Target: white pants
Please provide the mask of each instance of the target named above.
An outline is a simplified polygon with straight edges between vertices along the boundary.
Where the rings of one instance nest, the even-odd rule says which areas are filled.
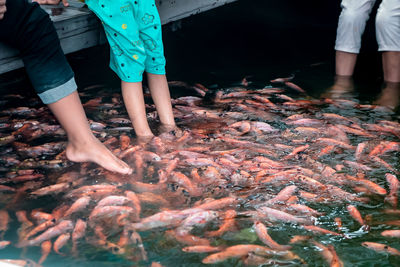
[[[342,0],[341,4],[342,10],[339,19],[335,49],[335,50],[353,53],[359,53],[361,46],[361,37],[364,31],[366,23],[376,0]],[[379,48],[379,51],[400,51],[400,0],[382,0],[376,15],[376,36]]]

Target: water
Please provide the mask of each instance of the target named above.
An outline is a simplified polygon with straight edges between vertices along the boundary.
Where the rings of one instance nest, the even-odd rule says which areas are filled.
[[[180,127],[200,134],[206,132],[208,138],[195,138],[182,148],[213,145],[209,150],[218,151],[237,147],[234,145],[213,141],[220,130],[232,121],[227,114],[241,110],[247,119],[267,122],[286,135],[265,134],[236,136],[240,140],[263,144],[270,148],[275,144],[298,146],[307,143],[314,148],[305,153],[315,156],[323,146],[316,145],[312,139],[302,139],[298,136],[287,135],[294,127],[283,123],[282,119],[295,114],[308,114],[313,118],[320,118],[322,113],[335,113],[355,119],[364,125],[382,120],[399,121],[395,112],[315,103],[322,93],[333,84],[333,53],[330,48],[334,37],[336,9],[320,21],[317,11],[315,17],[307,16],[304,5],[300,12],[278,3],[240,2],[187,20],[178,32],[164,31],[169,80],[182,80],[189,84],[200,82],[213,91],[231,92],[242,86],[243,90],[258,90],[271,87],[270,79],[295,75],[294,82],[307,90],[308,96],[301,95],[280,84],[272,85],[286,90],[282,93],[296,99],[315,101],[309,107],[267,111],[261,116],[231,104],[211,104],[215,93],[208,93],[200,107],[224,114],[218,119],[212,119],[201,116],[185,117],[185,113],[176,116]],[[280,244],[287,244],[294,235],[312,235],[313,239],[325,245],[332,244],[345,266],[400,266],[400,258],[383,253],[377,253],[361,246],[361,242],[368,241],[379,242],[400,249],[396,238],[384,238],[379,234],[384,230],[400,228],[383,223],[392,220],[399,220],[399,215],[384,214],[383,210],[391,207],[380,196],[372,195],[369,202],[355,204],[365,219],[368,214],[372,216],[370,232],[363,231],[346,210],[346,202],[317,203],[303,199],[299,202],[325,214],[317,218],[318,226],[338,232],[333,218],[342,218],[344,236],[315,235],[292,223],[274,223],[268,226],[269,235]],[[75,257],[70,254],[71,245],[70,241],[62,250],[66,256],[51,253],[43,265],[50,266],[150,266],[151,262],[159,262],[165,266],[205,266],[200,262],[209,254],[191,254],[180,251],[184,245],[165,234],[166,228],[140,232],[149,260],[140,260],[138,247],[130,246],[126,255],[116,255],[106,249],[90,244],[87,239],[80,242],[79,255]],[[101,95],[104,103],[111,104],[111,98],[120,96],[118,80],[107,67],[107,51],[103,46],[72,55],[68,58],[75,70],[83,103]],[[205,197],[223,198],[232,193],[240,196],[241,200],[236,208],[238,212],[254,210],[254,205],[277,194],[286,184],[236,185],[231,181],[220,187],[208,186],[201,197],[187,197],[174,191],[176,184],[160,194],[170,201],[170,209],[183,209],[192,206],[196,201]],[[374,48],[371,44],[361,56],[355,79],[355,92],[349,99],[362,104],[370,104],[378,97],[381,87],[381,72]],[[34,198],[28,192],[21,194],[15,204],[10,204],[15,194],[0,194],[0,206],[9,210],[12,220],[3,239],[16,243],[19,225],[14,212],[21,209],[29,211],[38,207],[47,212],[51,212],[62,203],[71,204],[73,200],[64,198],[64,194]],[[83,167],[63,161],[61,166],[53,165],[41,166],[33,168],[47,177],[40,186],[53,184],[62,173],[76,171],[83,172],[84,184],[100,183],[108,180],[104,172],[92,165]],[[241,215],[236,218],[236,229],[211,240],[211,244],[217,246],[228,246],[236,244],[262,244],[252,228],[252,223],[247,216]],[[87,110],[89,119],[108,124],[103,134],[96,135],[104,141],[111,136],[118,137],[121,132],[135,139],[131,131],[113,131],[107,128],[129,126],[125,124],[116,125],[106,123],[113,116],[128,118],[122,104],[112,106],[102,105]],[[15,94],[24,92],[25,99],[13,96],[3,96],[0,100],[4,110],[21,106],[39,109],[43,107],[33,93],[25,82],[12,85]],[[293,250],[310,266],[328,266],[316,247],[308,242],[293,245]],[[40,247],[33,247],[24,251],[11,245],[0,251],[0,258],[25,258],[37,261],[40,257]],[[1,166],[1,177],[24,167],[13,164],[6,165],[9,156],[15,155],[15,145],[0,146]],[[355,160],[353,151],[342,150],[319,158],[320,162],[333,168],[345,160]],[[34,112],[30,115],[1,116],[4,121],[27,119],[56,124],[46,109],[40,116]],[[384,167],[367,162],[374,170],[367,172],[367,177],[386,189],[385,173],[390,172]],[[397,136],[377,134],[373,139],[347,134],[352,145],[372,139],[398,141]],[[31,146],[51,142],[65,141],[65,135],[59,134],[29,141],[21,140]],[[172,86],[171,90],[173,98],[196,93],[189,88]],[[399,170],[398,152],[393,152],[383,157],[395,170]],[[212,221],[203,228],[195,228],[192,233],[201,236],[204,232],[218,229],[218,222]],[[144,204],[141,218],[161,210],[158,205]],[[284,161],[289,166],[299,165],[311,169],[316,166],[306,164],[301,157]],[[150,164],[145,168],[146,182],[157,182],[157,174],[150,175],[149,169],[161,167],[156,164]],[[247,151],[235,155],[250,161],[263,154]],[[277,161],[289,154],[291,150],[275,149],[276,157],[264,155]],[[230,259],[217,266],[243,266],[242,260]],[[249,88],[243,88],[241,82],[245,75],[250,82]],[[284,102],[273,94],[270,99],[279,106]],[[17,72],[6,76],[18,81],[22,76]],[[193,168],[185,166],[178,169],[188,175]],[[347,192],[356,193],[351,185],[341,185]],[[109,236],[111,242],[118,242],[118,232]],[[345,166],[344,173],[355,175],[354,169]],[[72,218],[89,217],[88,212],[82,212]],[[207,32],[202,30],[208,23],[215,26]],[[51,160],[56,155],[42,156],[39,160]],[[298,267],[299,261],[280,263]],[[10,129],[2,129],[1,133],[4,137],[10,133]],[[288,20],[286,14],[295,14],[299,17]],[[313,5],[321,10],[325,9],[315,1]],[[157,119],[150,119],[151,125],[157,125]],[[94,234],[91,229],[86,235],[93,238]],[[126,185],[120,190],[133,189]],[[269,10],[266,17],[262,8]],[[260,24],[267,30],[259,31]],[[301,20],[303,25],[294,27]],[[372,37],[366,32],[367,41]],[[94,209],[94,201],[88,209]],[[250,172],[249,167],[241,168]],[[206,170],[199,167],[201,173]]]

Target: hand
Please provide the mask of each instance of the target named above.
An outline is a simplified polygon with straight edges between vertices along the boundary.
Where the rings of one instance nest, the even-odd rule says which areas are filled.
[[[56,5],[60,3],[60,1],[62,1],[64,6],[66,7],[69,6],[68,0],[34,0],[31,2],[37,2],[39,4]]]
[[[6,11],[6,0],[0,0],[0,20],[4,18],[4,14]]]

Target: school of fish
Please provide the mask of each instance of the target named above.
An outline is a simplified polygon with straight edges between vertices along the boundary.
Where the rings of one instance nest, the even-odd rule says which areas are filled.
[[[118,92],[102,91],[102,97],[90,98],[89,92],[103,88],[94,86],[80,93],[90,120],[90,125],[96,136],[121,159],[134,168],[133,175],[121,175],[109,172],[91,163],[74,164],[66,160],[64,151],[67,136],[50,112],[35,98],[27,98],[10,94],[1,97],[0,129],[0,261],[23,266],[46,266],[46,260],[52,252],[64,257],[83,257],[83,251],[89,247],[123,258],[132,264],[128,266],[173,266],[153,258],[161,250],[168,252],[168,246],[179,247],[181,255],[197,255],[198,262],[207,265],[234,261],[247,266],[321,266],[309,260],[316,257],[327,266],[350,266],[339,252],[341,241],[362,237],[357,246],[368,251],[400,260],[400,210],[398,206],[399,178],[400,124],[386,108],[345,99],[313,98],[288,78],[271,80],[272,85],[255,89],[246,81],[236,87],[210,90],[200,84],[189,85],[183,82],[170,82],[170,86],[186,93],[171,100],[180,131],[161,132],[151,140],[140,142],[133,137],[131,125]],[[156,125],[158,116],[153,103],[146,100],[150,125]],[[7,258],[3,252],[10,248],[21,250],[21,258]],[[32,247],[40,247],[42,254],[30,260],[24,256]],[[152,240],[160,236],[168,242],[158,245]]]

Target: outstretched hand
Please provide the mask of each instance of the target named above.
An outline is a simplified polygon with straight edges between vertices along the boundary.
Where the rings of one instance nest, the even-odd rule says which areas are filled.
[[[3,19],[4,15],[4,14],[6,11],[6,0],[0,0],[0,20]]]
[[[62,1],[62,2],[65,7],[69,6],[68,0],[33,0],[32,2],[37,2],[39,4],[56,5],[60,3]]]

